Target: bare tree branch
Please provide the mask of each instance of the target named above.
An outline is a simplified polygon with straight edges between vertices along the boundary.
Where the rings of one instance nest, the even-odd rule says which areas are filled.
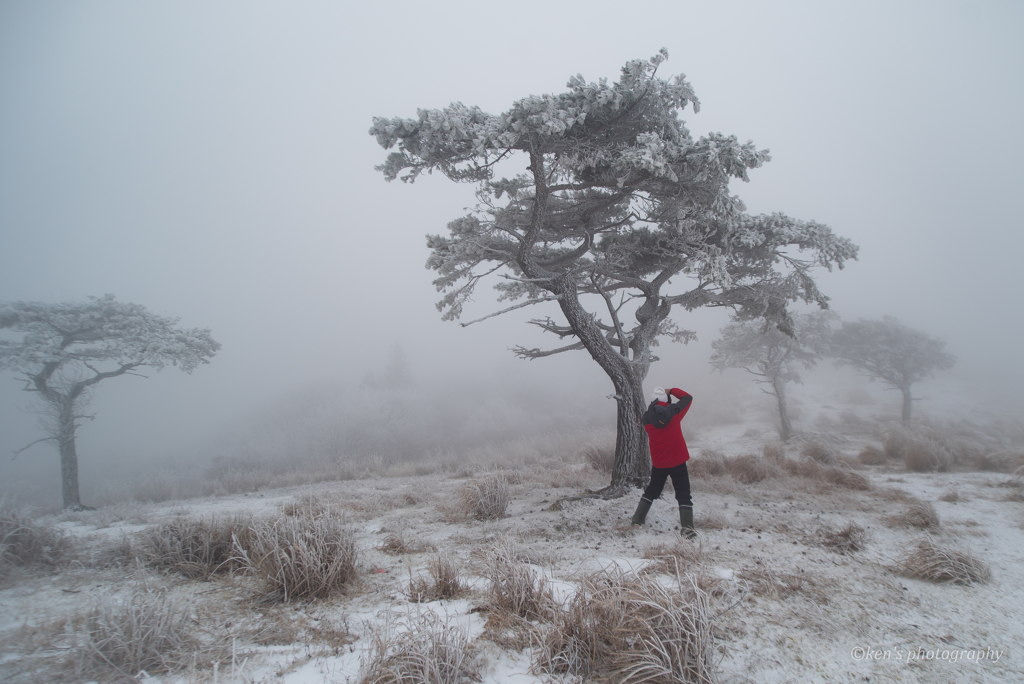
[[[475,320],[467,322],[460,322],[460,326],[465,327],[519,309],[537,304],[559,300],[560,296],[554,296],[527,301],[504,309]]]
[[[513,352],[517,357],[530,360],[550,356],[561,353],[570,351],[581,350],[585,348],[582,342],[577,343],[556,349],[543,351],[538,348],[528,349],[520,346],[513,348]]]

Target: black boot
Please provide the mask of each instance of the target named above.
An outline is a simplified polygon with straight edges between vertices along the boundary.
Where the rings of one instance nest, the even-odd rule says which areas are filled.
[[[632,517],[631,522],[634,525],[643,525],[653,502],[647,499],[642,497],[635,512]]]
[[[680,506],[679,508],[681,527],[681,533],[686,537],[691,539],[697,536],[693,523],[693,511],[692,506]]]

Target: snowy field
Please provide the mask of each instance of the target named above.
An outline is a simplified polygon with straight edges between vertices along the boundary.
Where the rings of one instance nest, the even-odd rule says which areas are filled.
[[[651,510],[646,527],[628,525],[639,494],[611,500],[579,496],[608,483],[590,449],[521,460],[511,448],[503,467],[470,467],[402,477],[383,474],[350,480],[159,504],[125,504],[40,518],[73,539],[74,559],[57,567],[13,567],[0,593],[0,678],[7,682],[116,681],[319,684],[367,681],[375,658],[418,629],[457,647],[463,681],[510,683],[596,681],[614,668],[581,673],[543,671],[541,652],[556,619],[587,582],[603,576],[653,579],[669,592],[682,588],[706,601],[710,669],[702,677],[717,682],[1024,682],[1020,645],[1024,636],[1024,499],[1019,474],[979,469],[979,458],[996,447],[959,438],[949,425],[936,439],[958,460],[944,472],[909,472],[900,458],[856,458],[868,447],[885,447],[876,406],[821,405],[823,417],[782,453],[773,443],[770,422],[705,425],[693,429],[691,473],[698,539],[681,540],[671,486]],[[196,579],[154,562],[143,537],[178,520],[283,520],[342,515],[355,545],[354,575],[328,597],[308,600],[269,596],[264,581],[239,568]],[[81,637],[96,606],[119,606],[132,594],[187,606],[186,627],[202,653],[173,673],[130,672],[120,676],[90,661]],[[547,608],[517,617],[502,612],[491,586],[498,557],[528,568],[533,588],[544,594]],[[979,575],[962,583],[909,578],[907,557],[925,539],[938,548],[969,554]],[[510,498],[501,518],[473,518],[472,493],[489,483],[505,483]],[[451,599],[426,600],[438,585],[429,569],[441,559],[455,572]],[[416,681],[384,676],[373,681]]]

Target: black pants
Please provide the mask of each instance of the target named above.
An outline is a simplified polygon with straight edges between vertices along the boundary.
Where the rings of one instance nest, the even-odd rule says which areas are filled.
[[[670,468],[662,468],[652,467],[651,480],[643,494],[643,498],[647,499],[652,502],[661,496],[666,480],[671,477],[678,505],[692,507],[689,479],[686,463]]]

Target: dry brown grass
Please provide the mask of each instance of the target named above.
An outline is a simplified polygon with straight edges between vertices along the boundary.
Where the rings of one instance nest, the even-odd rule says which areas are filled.
[[[44,567],[55,568],[70,561],[73,553],[73,546],[69,537],[56,527],[40,523],[33,519],[26,510],[19,510],[6,506],[0,506],[0,581],[9,577],[19,568],[32,567]]]
[[[831,465],[835,464],[837,456],[837,450],[830,445],[818,440],[810,440],[804,442],[801,448],[801,455],[805,458],[819,463],[823,465]]]
[[[176,572],[188,578],[208,580],[216,573],[230,571],[238,568],[234,547],[235,540],[245,548],[251,543],[253,519],[248,516],[239,516],[225,520],[216,518],[204,519],[177,518],[168,523],[151,527],[138,534],[141,558],[149,567]]]
[[[696,456],[692,455],[687,464],[688,475],[693,478],[702,478],[719,476],[723,476],[728,473],[725,456],[720,451],[709,449],[704,449]]]
[[[756,595],[777,599],[786,598],[800,592],[813,594],[816,598],[828,600],[817,591],[814,584],[805,573],[799,573],[779,571],[774,568],[765,557],[755,556],[753,565],[745,566],[736,573],[736,577],[748,583],[749,591]]]
[[[900,574],[906,577],[936,582],[964,585],[981,582],[987,582],[991,577],[991,571],[987,564],[973,557],[968,549],[963,550],[940,546],[928,539],[920,542],[915,548],[899,561],[895,569]]]
[[[821,478],[834,485],[847,489],[862,491],[870,489],[870,484],[868,479],[864,476],[847,468],[841,467],[830,467],[821,469],[820,474]]]
[[[684,538],[678,534],[674,534],[672,539],[667,542],[649,545],[643,551],[643,558],[655,561],[654,567],[663,572],[674,574],[682,571],[691,572],[695,570],[694,566],[700,565],[706,561],[708,553],[703,541],[700,537],[692,539]]]
[[[488,559],[487,565],[489,584],[487,592],[488,600],[488,608],[492,611],[530,620],[550,618],[554,610],[555,602],[552,591],[542,577],[537,576],[520,551],[517,544],[509,539],[504,539],[496,544]]]
[[[763,445],[762,454],[766,460],[776,463],[781,463],[786,456],[786,449],[784,444],[779,441],[773,441],[771,442],[767,442]]]
[[[915,500],[902,512],[887,519],[887,523],[893,527],[908,526],[924,529],[937,528],[940,524],[940,519],[934,507],[931,503],[918,500]]]
[[[667,588],[652,577],[612,569],[582,578],[580,588],[566,608],[558,612],[551,628],[538,637],[531,672],[539,676],[567,674],[587,681],[652,682],[682,682],[710,684],[718,681],[714,661],[712,621],[708,595],[690,577],[677,577],[676,587]]]
[[[194,635],[192,625],[192,607],[189,603],[171,598],[164,591],[154,591],[145,586],[133,587],[125,599],[100,601],[93,610],[84,617],[75,631],[76,645],[72,652],[72,661],[78,676],[109,681],[133,681],[142,671],[151,674],[181,671],[196,664],[207,665],[214,661],[221,662],[227,653],[223,643],[205,643]]]
[[[853,521],[838,530],[826,529],[820,529],[815,537],[815,542],[819,545],[841,554],[851,554],[864,548],[868,540],[868,535],[865,529]]]
[[[511,500],[510,486],[506,477],[499,473],[466,484],[460,492],[456,513],[478,520],[494,520],[505,517],[507,507]]]
[[[479,681],[478,665],[470,646],[470,637],[458,626],[428,610],[398,619],[390,612],[384,623],[370,631],[367,638],[368,646],[362,657],[359,678],[359,684],[456,684],[467,681]]]
[[[744,484],[753,484],[773,477],[777,474],[777,470],[773,463],[762,457],[751,455],[743,455],[726,460],[726,466],[730,475],[736,480]]]
[[[726,518],[721,514],[716,511],[708,511],[706,512],[695,513],[695,520],[694,525],[696,530],[718,530],[723,529],[728,526]]]
[[[423,577],[413,578],[410,570],[410,579],[407,595],[413,602],[427,602],[439,600],[456,598],[464,594],[468,590],[468,586],[461,577],[461,569],[455,559],[444,551],[432,557],[428,563],[427,568],[429,580]]]
[[[946,490],[943,494],[938,497],[940,501],[952,503],[964,502],[967,499],[954,487]]]
[[[906,470],[914,472],[945,472],[956,462],[958,453],[963,450],[937,430],[928,425],[918,424],[908,427],[896,423],[892,423],[883,428],[883,444],[887,457],[895,459],[903,459]]]
[[[584,460],[595,470],[602,473],[611,473],[614,465],[615,451],[614,445],[606,445],[600,446],[592,445],[585,448],[583,451]]]
[[[355,577],[356,550],[354,533],[340,514],[325,514],[315,518],[303,517],[286,518],[273,521],[258,521],[252,526],[250,543],[243,545],[237,538],[234,546],[236,559],[244,570],[260,578],[264,586],[264,598],[268,601],[325,598]]]
[[[1007,449],[978,454],[975,460],[975,467],[980,470],[987,471],[992,471],[1004,473],[1010,473],[1024,466],[1024,453],[1016,450]]]
[[[857,457],[857,461],[863,465],[884,465],[887,461],[886,454],[880,449],[870,444],[860,452]]]
[[[418,553],[434,549],[434,546],[429,544],[417,544],[410,541],[410,533],[403,525],[395,529],[382,528],[381,532],[386,535],[383,540],[376,548],[382,552],[391,555],[402,555]]]

